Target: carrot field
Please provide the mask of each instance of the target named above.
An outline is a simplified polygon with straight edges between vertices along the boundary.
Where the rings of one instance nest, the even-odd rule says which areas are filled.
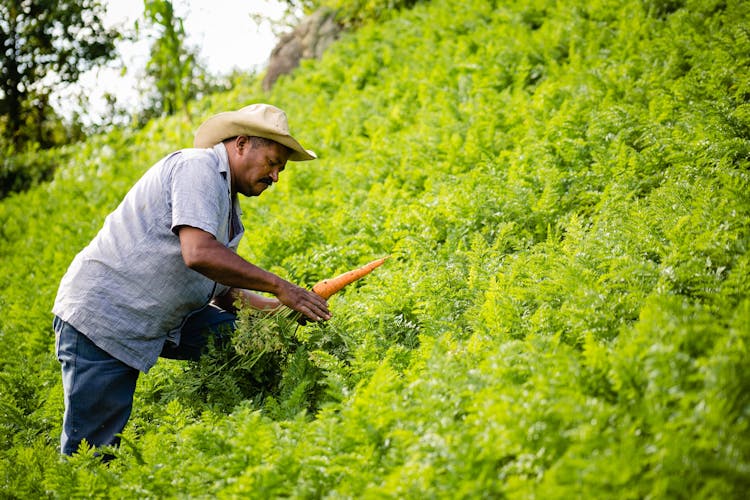
[[[739,0],[598,0],[468,1],[425,0],[397,11],[385,9],[387,2],[360,2],[352,27],[318,60],[308,60],[264,93],[260,75],[238,75],[231,90],[191,103],[192,114],[155,119],[141,129],[122,128],[58,150],[54,178],[0,200],[0,472],[1,498],[428,498],[743,499],[750,491],[750,2]],[[295,136],[318,153],[318,161],[288,165],[279,183],[259,198],[241,198],[246,235],[238,252],[253,263],[305,287],[390,254],[384,265],[330,298],[331,321],[305,325],[243,312],[232,349],[213,349],[199,363],[162,360],[138,381],[133,415],[109,465],[89,448],[66,460],[58,455],[63,403],[50,309],[62,274],[138,177],[164,154],[191,145],[194,130],[207,116],[254,102],[269,102],[286,110]]]

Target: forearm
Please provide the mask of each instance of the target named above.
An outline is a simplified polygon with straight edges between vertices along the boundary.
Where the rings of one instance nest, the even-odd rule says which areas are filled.
[[[244,259],[220,243],[211,235],[199,229],[184,225],[178,231],[183,259],[187,266],[212,280],[232,288],[267,292],[275,295],[279,302],[315,321],[330,319],[330,314],[326,300],[314,293],[298,286],[258,267]],[[260,299],[251,298],[251,302],[261,303]]]
[[[247,290],[236,288],[230,288],[225,294],[214,299],[214,303],[221,308],[232,312],[236,312],[238,302],[247,307],[262,311],[273,311],[280,308],[282,305],[278,299],[257,294]]]
[[[185,257],[186,265],[192,269],[215,281],[231,288],[253,290],[278,294],[284,284],[281,278],[250,263],[215,240],[203,243],[200,247],[191,249]]]

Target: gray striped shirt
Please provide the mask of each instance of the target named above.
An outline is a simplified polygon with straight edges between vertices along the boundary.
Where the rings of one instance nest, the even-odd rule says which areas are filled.
[[[236,198],[232,201],[227,151],[222,143],[211,148],[180,150],[164,158],[148,170],[127,194],[119,206],[105,219],[103,227],[89,245],[76,256],[62,279],[52,311],[114,357],[145,373],[154,365],[165,341],[179,342],[180,327],[190,314],[206,305],[212,298],[225,292],[227,288],[188,268],[183,261],[179,238],[174,230],[184,224],[204,230],[235,252],[244,231]]]

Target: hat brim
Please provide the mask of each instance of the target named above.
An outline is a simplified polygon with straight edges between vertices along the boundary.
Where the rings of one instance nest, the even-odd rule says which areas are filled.
[[[209,148],[229,138],[241,135],[262,137],[279,143],[287,147],[292,151],[289,157],[289,161],[306,161],[316,159],[316,155],[313,151],[305,149],[295,138],[287,134],[280,134],[257,123],[248,123],[243,114],[235,111],[220,113],[211,117],[201,124],[195,133],[194,142],[194,148]]]

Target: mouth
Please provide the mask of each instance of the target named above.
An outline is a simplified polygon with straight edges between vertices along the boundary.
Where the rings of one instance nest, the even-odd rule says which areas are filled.
[[[273,182],[273,180],[272,179],[267,177],[268,178],[264,178],[260,179],[260,182],[269,186],[272,186]]]

